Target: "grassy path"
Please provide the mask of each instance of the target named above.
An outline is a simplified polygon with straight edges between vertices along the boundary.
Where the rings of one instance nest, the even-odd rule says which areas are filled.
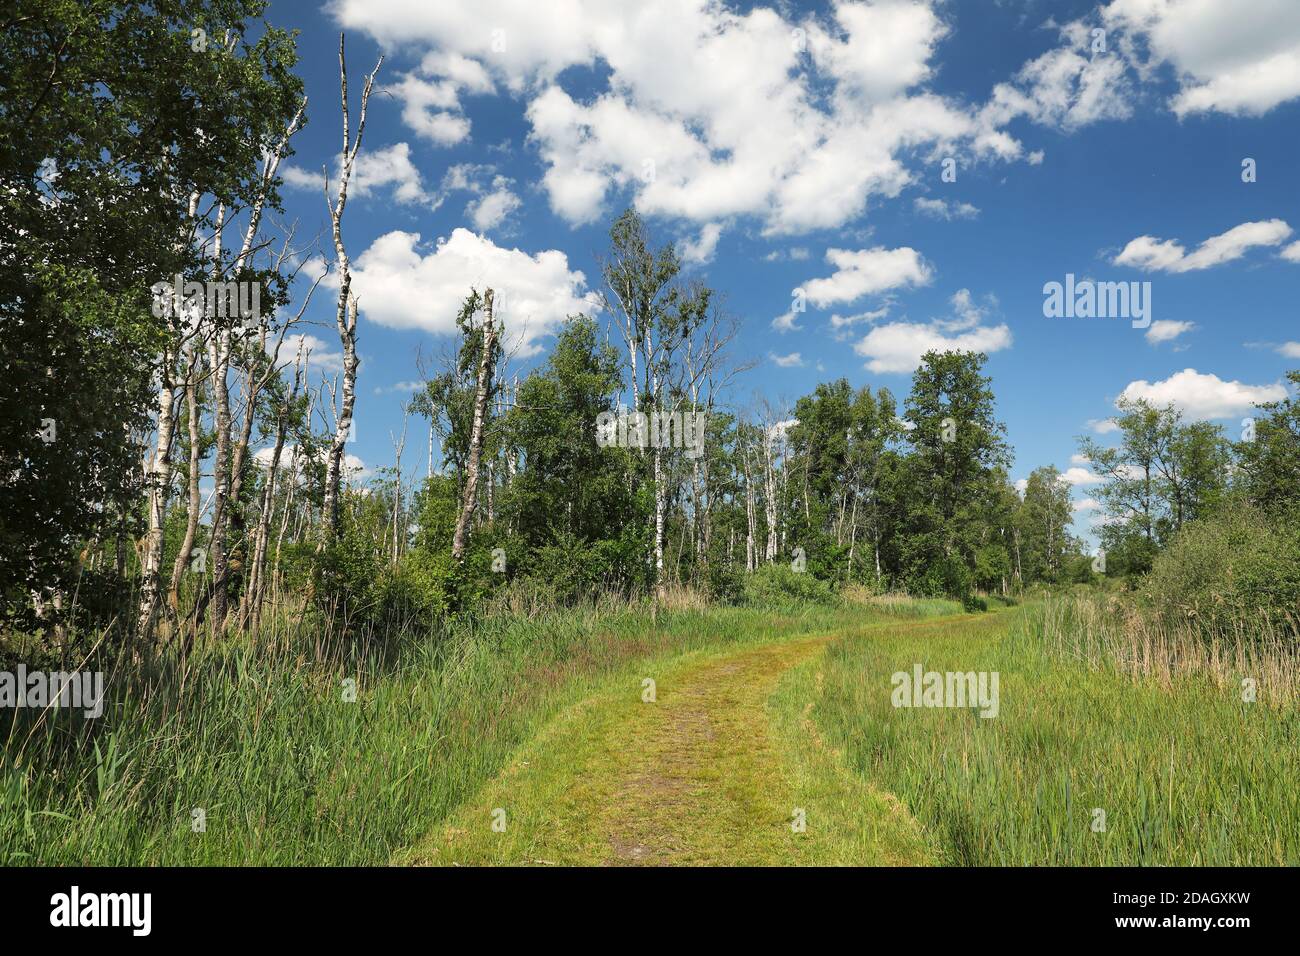
[[[1299,814],[1296,710],[1244,702],[1237,687],[1189,677],[1164,684],[1055,652],[1038,630],[1040,608],[898,620],[835,627],[834,636],[764,634],[747,644],[661,651],[582,687],[480,789],[395,862],[440,865],[652,864],[807,865],[1296,865]],[[927,671],[1000,674],[1000,707],[996,719],[984,719],[973,707],[894,708],[891,675],[920,665]],[[655,681],[655,701],[642,701],[644,680]]]
[[[504,771],[423,842],[397,859],[398,863],[443,865],[828,864],[924,864],[935,860],[935,848],[905,809],[890,794],[878,792],[845,768],[836,753],[824,746],[809,715],[821,674],[822,653],[833,638],[822,636],[709,653],[697,652],[669,659],[613,684],[562,713],[516,755]],[[911,630],[929,624],[892,622],[882,627]],[[653,702],[643,700],[646,677],[655,681]]]

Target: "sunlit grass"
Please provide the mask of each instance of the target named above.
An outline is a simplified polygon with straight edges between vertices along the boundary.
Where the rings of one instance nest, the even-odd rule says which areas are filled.
[[[106,715],[88,726],[78,714],[5,713],[0,771],[0,860],[9,864],[371,864],[387,862],[453,819],[528,746],[546,748],[556,718],[652,662],[664,669],[813,634],[841,634],[822,655],[791,666],[765,704],[774,746],[783,754],[782,799],[812,806],[819,829],[795,849],[805,863],[870,859],[872,847],[912,848],[884,853],[884,861],[971,864],[1297,864],[1300,853],[1300,721],[1289,693],[1294,661],[1254,649],[1234,655],[1181,642],[1129,641],[1103,618],[1041,606],[947,619],[957,605],[892,597],[830,606],[707,608],[685,600],[655,616],[641,603],[508,615],[393,639],[381,649],[344,645],[309,619],[281,619],[255,639],[200,649],[184,666],[164,659],[143,684],[110,675]],[[929,670],[999,671],[1000,714],[991,720],[966,710],[892,708],[890,675],[917,663]],[[1259,700],[1241,700],[1241,668],[1260,674]],[[771,842],[753,846],[752,860],[767,860]],[[356,680],[356,703],[343,699],[347,679]],[[194,832],[193,813],[204,811],[206,832]],[[1096,830],[1097,810],[1105,811],[1106,831]],[[878,813],[879,807],[897,808],[897,821]],[[567,757],[558,751],[549,757],[562,770]]]
[[[340,648],[303,621],[281,621],[254,641],[199,651],[183,668],[167,665],[144,687],[110,677],[106,713],[87,730],[79,715],[6,712],[0,767],[0,861],[11,864],[372,864],[421,836],[502,767],[507,757],[557,712],[618,668],[638,658],[831,629],[858,615],[826,608],[773,612],[750,608],[662,611],[654,619],[645,604],[611,605],[520,617],[509,616],[393,640],[386,654]],[[344,702],[344,680],[356,680],[357,702]],[[194,832],[194,810],[203,810],[207,830]]]
[[[1294,708],[1242,702],[1240,688],[1191,672],[1165,682],[1077,656],[1044,630],[1045,612],[1035,607],[917,631],[898,630],[832,644],[824,661],[824,689],[812,713],[828,739],[863,777],[897,795],[940,843],[946,863],[968,865],[1295,865],[1300,859],[1300,721]],[[893,708],[890,675],[920,662],[926,670],[1000,672],[1000,715],[986,720],[969,709]]]

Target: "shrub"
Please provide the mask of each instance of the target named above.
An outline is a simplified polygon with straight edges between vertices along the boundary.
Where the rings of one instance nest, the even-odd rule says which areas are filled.
[[[766,564],[744,578],[744,594],[746,602],[758,604],[771,603],[811,602],[825,604],[834,603],[837,599],[829,585],[811,574],[796,572],[786,563]]]
[[[926,569],[914,586],[915,593],[930,597],[946,597],[965,602],[973,587],[973,574],[964,562],[957,556],[947,556],[936,561]]]
[[[570,606],[593,599],[606,592],[628,593],[644,575],[644,553],[635,539],[583,541],[572,535],[560,535],[554,542],[535,549],[524,569],[524,574],[533,581],[536,587],[549,593],[552,603],[559,606]]]
[[[1256,509],[1236,504],[1215,515],[1186,524],[1166,551],[1157,557],[1141,591],[1151,610],[1165,623],[1189,625],[1206,634],[1226,635],[1237,632],[1241,624],[1295,631],[1300,600],[1300,521],[1267,518]]]
[[[454,608],[455,568],[449,553],[432,553],[418,549],[411,549],[402,559],[394,576],[393,588],[406,595],[406,599],[419,610],[422,617],[445,615]]]
[[[720,561],[711,561],[707,568],[706,590],[709,596],[715,602],[728,605],[737,605],[743,601],[745,590],[744,576],[732,563]]]

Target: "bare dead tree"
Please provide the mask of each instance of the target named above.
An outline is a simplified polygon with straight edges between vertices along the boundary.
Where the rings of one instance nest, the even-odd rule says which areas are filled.
[[[328,454],[324,502],[325,532],[331,539],[338,533],[340,481],[344,450],[352,425],[355,402],[355,382],[359,361],[356,349],[358,302],[351,289],[352,279],[350,263],[342,237],[341,223],[356,157],[361,146],[373,83],[384,58],[380,56],[373,71],[365,78],[355,141],[350,138],[347,71],[344,52],[345,35],[340,33],[339,60],[343,142],[342,165],[337,195],[331,199],[328,172],[325,177],[325,195],[330,214],[333,240],[340,281],[336,317],[336,323],[342,348],[342,402]]]
[[[395,452],[395,481],[391,539],[391,565],[395,568],[400,557],[400,534],[402,507],[402,484],[401,459],[405,447],[409,420],[410,408],[408,404],[403,406],[403,422],[401,434],[397,438],[390,430],[390,439],[393,443]]]
[[[756,511],[752,443],[743,426],[737,430],[738,441],[742,446],[742,458],[746,503],[746,572],[754,572],[757,567],[757,522]]]
[[[202,351],[197,343],[189,349],[185,382],[185,395],[188,425],[189,453],[187,476],[187,495],[186,530],[174,565],[168,592],[168,602],[173,618],[178,614],[180,582],[190,563],[198,528],[201,504],[200,485],[201,472],[200,421],[201,412],[198,396],[198,388],[206,376],[200,377],[197,369],[202,359]]]
[[[232,349],[232,330],[224,325],[218,325],[209,341],[209,358],[212,376],[215,425],[214,496],[210,547],[211,555],[211,582],[205,596],[210,602],[213,621],[217,630],[224,626],[227,612],[228,564],[227,530],[230,523],[229,501],[237,499],[243,463],[241,444],[232,445],[232,420],[228,378]],[[252,204],[241,247],[232,264],[232,274],[239,275],[254,255],[265,203],[291,138],[301,126],[307,102],[305,97],[276,145],[265,157],[258,189]],[[223,207],[219,212],[214,245],[214,278],[221,274],[220,245],[225,212]],[[208,605],[206,601],[200,603],[195,618],[199,621]]]
[[[327,273],[322,272],[314,280],[305,294],[297,312],[280,323],[272,345],[272,316],[269,312],[259,317],[253,356],[245,356],[243,377],[241,385],[244,401],[240,431],[234,442],[230,458],[231,475],[229,493],[233,507],[226,509],[227,524],[235,533],[234,548],[227,562],[226,574],[236,579],[243,570],[247,543],[244,537],[244,517],[240,504],[246,472],[246,465],[259,398],[272,380],[278,378],[286,364],[279,364],[280,354],[287,334],[299,324],[317,288]],[[286,276],[288,283],[293,283],[306,263],[304,258],[295,254],[292,245],[295,230],[289,229],[272,267],[274,272]],[[286,269],[286,263],[294,260],[298,263],[291,269]]]
[[[778,507],[781,499],[777,476],[783,471],[784,447],[785,443],[782,429],[783,413],[776,411],[764,400],[760,420],[763,455],[763,470],[767,537],[764,555],[768,564],[775,561],[779,550],[778,531]]]
[[[257,523],[253,537],[254,543],[247,587],[244,593],[240,611],[241,626],[256,629],[260,621],[263,594],[266,559],[279,470],[285,444],[291,410],[296,403],[301,389],[304,369],[304,340],[300,339],[294,366],[292,386],[276,409],[276,430],[261,497]]]
[[[740,323],[734,315],[715,305],[710,308],[706,322],[686,335],[684,359],[686,388],[694,411],[703,413],[706,426],[712,421],[719,396],[739,374],[752,368],[755,361],[729,362],[725,351],[739,334]],[[707,561],[712,539],[712,496],[709,480],[708,456],[693,459],[691,476],[692,528],[697,560],[702,563]]]

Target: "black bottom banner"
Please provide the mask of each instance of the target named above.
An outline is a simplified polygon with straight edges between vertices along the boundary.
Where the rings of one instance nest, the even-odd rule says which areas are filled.
[[[972,933],[970,941],[1034,940],[1112,939],[1169,940],[1181,946],[1195,938],[1230,945],[1261,931],[1271,937],[1296,927],[1296,871],[1283,869],[816,869],[806,870],[526,869],[46,869],[0,870],[0,908],[8,917],[5,937],[10,941],[77,934],[83,942],[114,937],[128,945],[156,941],[252,941],[286,935],[300,943],[339,943],[433,924],[462,924],[476,917],[490,920],[493,943],[518,932],[522,942],[571,938],[582,933],[575,921],[626,922],[629,932],[676,935],[661,922],[690,919],[693,926],[714,926],[729,938],[765,937],[784,922],[804,933],[819,924],[860,935],[909,926],[923,935]]]

